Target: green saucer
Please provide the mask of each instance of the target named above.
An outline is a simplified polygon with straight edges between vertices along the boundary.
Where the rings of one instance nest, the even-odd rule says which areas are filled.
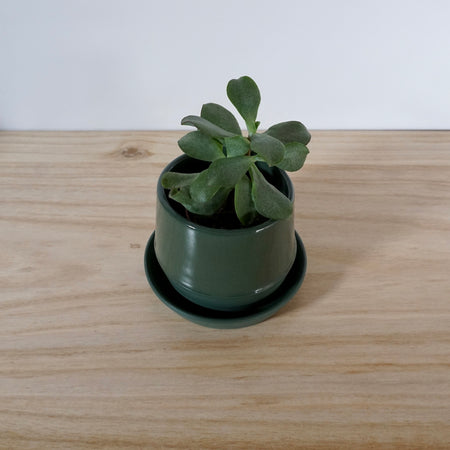
[[[293,265],[283,282],[277,290],[265,298],[252,305],[247,309],[234,312],[220,311],[200,306],[188,300],[175,290],[162,270],[157,260],[154,249],[154,231],[147,244],[144,259],[145,270],[148,282],[159,299],[178,314],[188,320],[197,324],[211,328],[226,329],[246,327],[264,321],[273,315],[293,297],[303,282],[306,271],[306,253],[300,236],[296,233],[297,255]]]

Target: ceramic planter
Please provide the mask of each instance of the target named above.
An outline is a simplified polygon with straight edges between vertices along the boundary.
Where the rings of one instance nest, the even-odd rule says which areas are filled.
[[[167,304],[187,318],[201,324],[220,328],[247,325],[265,319],[268,313],[272,314],[283,304],[293,295],[292,286],[298,288],[303,278],[306,267],[306,259],[303,245],[294,228],[293,216],[283,220],[268,220],[259,225],[240,229],[217,229],[195,224],[174,208],[159,180],[157,190],[156,229],[151,239],[153,246],[146,253],[146,268],[149,281],[155,291]],[[272,183],[293,201],[294,195],[292,183],[284,171],[266,166],[263,170]],[[182,154],[162,171],[199,172],[198,161]],[[173,297],[184,302],[184,311],[174,308]],[[284,286],[296,262],[298,266],[289,286]],[[194,310],[194,318],[202,320],[193,320],[185,309]],[[166,277],[168,282],[161,286],[161,277]],[[156,265],[159,272],[159,280],[155,279]],[[211,315],[220,321],[211,321]],[[267,310],[268,299],[270,304]]]

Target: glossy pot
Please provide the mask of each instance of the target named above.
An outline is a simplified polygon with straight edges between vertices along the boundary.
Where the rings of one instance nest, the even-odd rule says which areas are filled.
[[[297,247],[293,219],[293,215],[283,220],[268,220],[257,226],[239,229],[220,229],[207,227],[193,223],[175,209],[173,203],[162,186],[160,177],[157,188],[157,199],[155,241],[154,247],[158,263],[171,284],[180,294],[190,301],[207,308],[220,311],[241,311],[267,297],[280,286],[294,263]],[[266,167],[262,170],[267,178],[290,199],[294,200],[294,191],[291,181],[283,170]],[[172,171],[179,172],[197,172],[203,169],[202,163],[183,154],[171,163],[162,172]]]

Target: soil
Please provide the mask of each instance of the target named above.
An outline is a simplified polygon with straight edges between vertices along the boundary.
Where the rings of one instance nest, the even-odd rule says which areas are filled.
[[[242,225],[235,212],[234,205],[234,199],[233,192],[231,192],[224,206],[216,213],[210,216],[204,216],[192,213],[188,211],[179,203],[169,199],[170,204],[176,212],[196,224],[211,228],[222,229],[237,229],[248,228]],[[255,220],[250,226],[258,225],[268,220],[268,219],[260,215],[258,215]]]

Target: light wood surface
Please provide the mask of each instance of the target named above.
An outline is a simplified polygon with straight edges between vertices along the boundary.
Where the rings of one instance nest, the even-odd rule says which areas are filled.
[[[357,448],[450,448],[450,132],[313,132],[311,151],[304,169],[292,175],[296,190],[295,225],[305,244],[310,263],[303,287],[286,307],[265,323],[239,330],[204,329],[179,317],[158,300],[148,285],[143,270],[143,250],[155,224],[155,183],[162,168],[178,154],[176,132],[0,132],[0,449],[245,448]]]

